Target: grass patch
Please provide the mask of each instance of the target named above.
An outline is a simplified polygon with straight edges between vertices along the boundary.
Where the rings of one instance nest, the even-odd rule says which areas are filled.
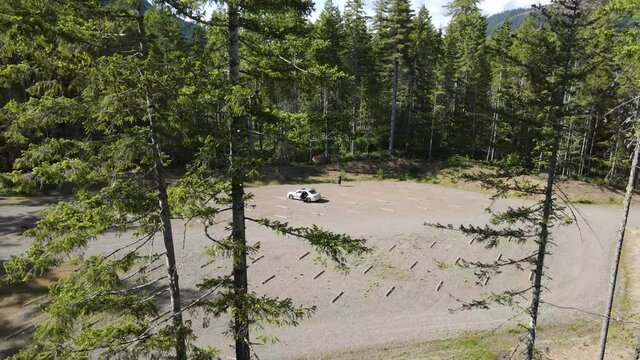
[[[377,282],[371,282],[365,291],[365,297],[369,295],[368,294],[378,289],[379,287],[379,283]]]
[[[384,280],[388,280],[392,279],[397,280],[406,278],[407,274],[405,272],[386,261],[379,258],[374,261],[375,265],[372,270],[373,274]]]
[[[624,200],[622,197],[614,196],[609,196],[607,200],[608,203],[611,204],[618,205],[622,205]]]
[[[352,360],[366,359],[377,360],[405,360],[428,359],[496,360],[509,358],[525,330],[520,327],[511,327],[496,331],[479,331],[463,333],[459,336],[448,339],[387,344],[379,347],[364,348],[350,351],[323,354],[300,359],[327,360],[331,359]],[[538,338],[536,350],[546,358],[563,358],[568,354],[572,354],[579,358],[590,358],[583,356],[593,355],[597,349],[600,322],[580,319],[566,324],[539,326],[538,331]],[[609,338],[608,353],[611,358],[620,358],[620,354],[626,354],[629,345],[620,340],[627,341],[614,331],[614,338]],[[524,344],[520,344],[519,351],[524,351]],[[521,358],[516,355],[515,359]]]
[[[378,348],[368,348],[304,358],[308,360],[315,359],[327,360],[331,359],[352,360],[360,359],[383,360],[445,359],[468,360],[494,360],[499,359],[501,355],[509,354],[511,344],[502,340],[506,338],[502,335],[497,335],[486,332],[470,332],[455,338],[440,340],[393,344]]]
[[[596,203],[592,200],[586,197],[582,196],[577,196],[573,201],[574,203],[581,204],[593,204]]]

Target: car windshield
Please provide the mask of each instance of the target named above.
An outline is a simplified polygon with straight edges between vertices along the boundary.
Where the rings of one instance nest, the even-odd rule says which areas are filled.
[[[308,193],[312,194],[316,194],[316,191],[313,189],[312,189],[308,191],[310,192]]]

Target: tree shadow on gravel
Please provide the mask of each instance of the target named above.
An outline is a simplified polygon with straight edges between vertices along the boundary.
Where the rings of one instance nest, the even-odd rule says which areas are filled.
[[[24,214],[4,216],[0,216],[0,236],[10,235],[12,234],[19,235],[23,232],[35,226],[37,222],[41,217],[36,211]],[[0,246],[10,245],[3,242],[5,241],[0,240]]]

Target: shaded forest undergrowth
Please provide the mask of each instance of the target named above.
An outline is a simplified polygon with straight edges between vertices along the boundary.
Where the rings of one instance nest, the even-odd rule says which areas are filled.
[[[293,165],[267,166],[262,169],[260,177],[250,185],[255,186],[281,184],[291,184],[336,183],[339,176],[346,182],[383,180],[400,181],[410,181],[456,188],[464,190],[491,193],[493,191],[483,189],[480,183],[465,181],[464,175],[482,172],[491,172],[495,170],[481,162],[476,162],[463,157],[454,156],[444,161],[429,161],[400,158],[351,161],[321,165]],[[567,179],[560,185],[563,191],[572,202],[579,204],[604,204],[621,205],[624,197],[624,188],[615,184],[582,181]],[[535,184],[542,185],[546,179],[546,174],[534,174],[521,178]],[[524,194],[512,193],[512,197],[520,197]]]

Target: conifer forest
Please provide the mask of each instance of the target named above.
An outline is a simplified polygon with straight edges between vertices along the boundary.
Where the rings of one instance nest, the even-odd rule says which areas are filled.
[[[495,0],[324,0],[0,0],[0,359],[571,359],[640,358],[640,218],[638,210],[640,138],[640,0],[553,0],[489,15],[482,5]],[[447,23],[435,22],[435,14],[446,13]]]

